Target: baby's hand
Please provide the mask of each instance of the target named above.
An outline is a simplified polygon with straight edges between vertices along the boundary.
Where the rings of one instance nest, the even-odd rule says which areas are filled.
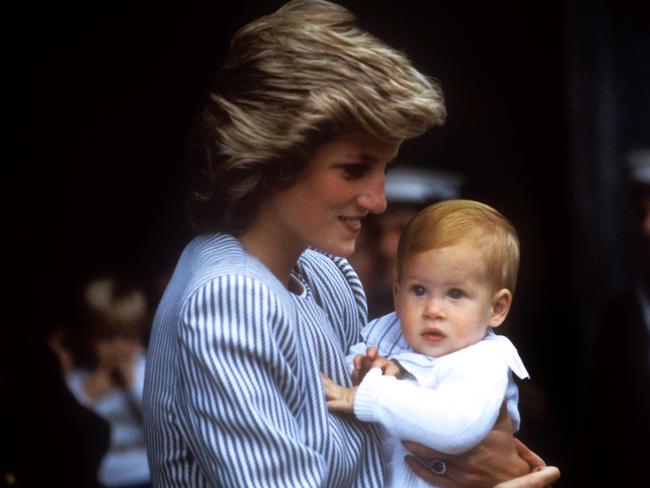
[[[352,373],[352,380],[355,385],[359,384],[371,368],[377,367],[381,369],[383,375],[399,377],[401,376],[402,372],[398,365],[394,362],[379,355],[377,348],[373,346],[367,347],[366,355],[356,355],[353,361],[354,369]]]
[[[357,387],[343,387],[333,382],[328,376],[321,372],[321,380],[322,380],[326,397],[328,410],[332,412],[354,413],[354,399],[357,391]]]

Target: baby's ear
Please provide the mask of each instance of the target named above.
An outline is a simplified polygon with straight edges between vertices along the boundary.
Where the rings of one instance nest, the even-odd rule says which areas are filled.
[[[503,323],[509,311],[512,301],[512,293],[507,289],[503,288],[495,293],[492,298],[491,310],[488,324],[492,327],[497,327]]]
[[[397,280],[393,282],[392,290],[393,294],[393,304],[396,311],[398,310],[399,306],[399,294],[400,288],[399,281]]]

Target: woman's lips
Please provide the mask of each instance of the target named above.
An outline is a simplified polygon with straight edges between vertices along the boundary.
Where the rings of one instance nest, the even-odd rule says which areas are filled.
[[[346,228],[352,232],[359,232],[361,228],[361,217],[346,217],[340,216],[339,219],[343,223]]]

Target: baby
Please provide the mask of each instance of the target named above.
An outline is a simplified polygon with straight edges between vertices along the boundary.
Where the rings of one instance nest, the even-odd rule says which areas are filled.
[[[527,378],[528,374],[514,346],[507,338],[491,331],[504,322],[511,306],[519,262],[519,242],[514,228],[500,213],[485,204],[468,200],[447,200],[425,208],[409,223],[400,240],[397,261],[397,279],[393,287],[395,312],[371,321],[362,331],[363,342],[352,347],[349,357],[354,378],[364,377],[357,387],[344,388],[323,377],[329,411],[353,413],[361,420],[380,423],[384,432],[384,447],[387,463],[387,487],[430,486],[414,474],[404,461],[407,452],[400,440],[416,441],[441,452],[454,454],[468,450],[480,442],[492,428],[505,401],[516,432],[520,422],[517,406],[518,390],[512,376],[513,371],[519,378]],[[438,461],[439,465],[429,467],[443,475],[446,463]],[[365,364],[382,365],[371,368],[363,377]]]

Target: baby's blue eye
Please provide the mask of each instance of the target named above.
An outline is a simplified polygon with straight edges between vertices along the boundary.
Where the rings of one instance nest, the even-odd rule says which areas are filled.
[[[462,290],[455,288],[449,290],[448,295],[453,299],[459,299],[463,297],[463,293]]]
[[[423,286],[419,285],[415,285],[412,287],[413,293],[417,296],[422,296],[424,295],[426,290],[425,289]]]

